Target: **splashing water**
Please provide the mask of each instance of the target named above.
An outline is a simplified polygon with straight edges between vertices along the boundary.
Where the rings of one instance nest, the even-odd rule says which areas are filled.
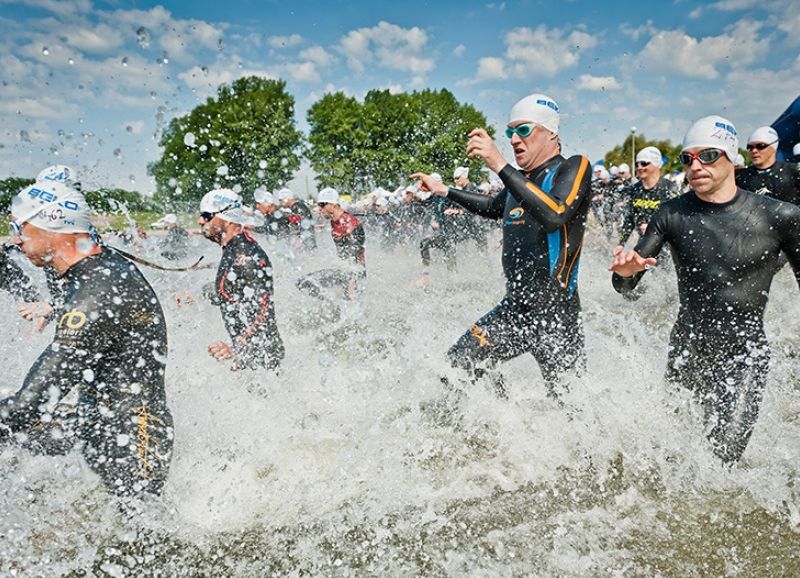
[[[232,372],[206,355],[207,344],[227,338],[218,310],[202,298],[202,286],[214,279],[213,269],[171,274],[142,269],[160,297],[169,325],[167,392],[175,420],[175,453],[165,495],[145,505],[135,524],[123,518],[78,454],[46,458],[8,447],[0,455],[4,491],[0,497],[0,574],[61,575],[87,570],[114,575],[139,572],[177,575],[189,568],[203,575],[682,575],[793,575],[800,563],[797,475],[800,462],[800,397],[793,380],[799,369],[797,287],[787,270],[775,277],[766,323],[773,350],[773,365],[758,424],[742,464],[728,471],[713,457],[687,395],[667,389],[662,380],[669,331],[678,306],[673,272],[658,269],[648,274],[646,293],[633,305],[614,293],[606,269],[610,247],[589,232],[579,282],[587,335],[588,375],[573,382],[562,409],[547,399],[535,360],[526,355],[502,365],[510,400],[499,400],[482,384],[468,387],[456,411],[438,416],[421,409],[420,402],[442,399],[440,376],[458,377],[445,361],[446,349],[503,295],[499,252],[459,246],[457,271],[433,263],[426,288],[416,287],[422,267],[414,245],[386,252],[368,231],[366,291],[357,302],[321,303],[299,293],[293,284],[301,273],[332,265],[336,257],[326,230],[314,255],[259,238],[274,263],[276,316],[288,352],[280,374]],[[0,294],[0,317],[9,329],[6,348],[6,394],[16,386],[52,333],[32,334],[7,294]],[[195,237],[187,263],[201,254],[210,262],[220,259],[219,247]],[[160,239],[150,237],[138,253],[158,261]]]

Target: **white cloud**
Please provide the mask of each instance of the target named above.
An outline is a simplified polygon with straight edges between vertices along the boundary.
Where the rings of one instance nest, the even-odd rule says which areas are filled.
[[[762,7],[764,4],[762,0],[719,0],[712,4],[711,7],[722,11],[738,11],[758,7]]]
[[[298,55],[300,59],[310,61],[318,67],[323,68],[329,67],[332,64],[333,60],[330,54],[325,49],[320,46],[313,46],[302,51]]]
[[[643,24],[634,28],[627,23],[620,25],[620,31],[625,35],[637,42],[642,36],[651,36],[658,31],[653,24],[652,20],[648,20]]]
[[[107,25],[102,25],[87,27],[79,27],[73,26],[67,27],[63,34],[64,42],[69,46],[84,51],[96,53],[107,53],[116,50],[123,45],[123,39],[118,30],[116,30]]]
[[[540,75],[553,76],[562,70],[576,66],[583,50],[590,49],[597,45],[597,38],[585,32],[577,30],[567,33],[563,30],[556,28],[549,29],[542,24],[535,29],[525,28],[517,28],[506,35],[505,41],[507,48],[505,53],[506,59],[512,62],[514,76]]]
[[[587,74],[583,74],[579,78],[576,85],[578,89],[592,91],[613,90],[617,90],[621,88],[621,86],[614,76],[595,76]]]
[[[167,9],[161,6],[157,6],[149,10],[121,10],[99,14],[109,25],[118,30],[128,39],[137,40],[137,30],[144,29],[149,38],[148,45],[159,47],[167,53],[169,59],[188,63],[200,48],[217,48],[223,36],[223,25],[213,25],[201,20],[191,19],[175,19]]]
[[[718,36],[710,36],[699,39],[693,37],[680,30],[660,31],[651,38],[636,59],[636,63],[643,68],[668,73],[676,73],[688,77],[712,79],[719,77],[719,67],[724,65],[734,69],[752,64],[767,54],[769,47],[769,39],[758,39],[758,33],[762,25],[758,22],[740,21]]]
[[[488,80],[501,79],[505,79],[509,77],[506,71],[506,62],[502,58],[492,57],[484,57],[479,60],[478,69],[476,76],[476,82],[482,82]]]
[[[63,15],[69,15],[77,13],[82,13],[89,12],[92,8],[91,0],[0,0],[0,4],[23,4],[29,7],[37,7],[56,14]]]
[[[405,29],[382,20],[377,26],[370,28],[362,28],[351,31],[340,40],[339,49],[346,57],[351,70],[359,74],[363,73],[366,66],[376,60],[381,67],[410,73],[417,77],[423,77],[435,67],[433,59],[424,56],[427,42],[427,35],[423,30],[417,27]]]
[[[460,44],[453,49],[453,55],[457,57],[461,57],[465,53],[466,49],[465,45],[461,44]]]
[[[273,48],[278,49],[295,47],[303,42],[302,36],[298,34],[294,34],[287,36],[272,36],[268,38],[268,44]]]
[[[702,7],[698,7],[693,10],[688,15],[690,19],[699,19],[703,12],[703,8]]]

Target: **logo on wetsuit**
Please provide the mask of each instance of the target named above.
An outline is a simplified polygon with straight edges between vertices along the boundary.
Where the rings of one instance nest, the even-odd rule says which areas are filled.
[[[81,330],[87,322],[87,317],[83,312],[76,310],[72,310],[62,315],[57,324],[58,333],[57,334],[58,337],[75,337],[79,335]]]
[[[510,225],[518,225],[526,223],[523,218],[525,212],[524,208],[520,207],[515,207],[509,211],[508,216],[509,217],[505,220],[505,224]]]
[[[659,207],[661,202],[660,200],[654,200],[642,199],[638,198],[633,200],[633,206],[637,208],[655,209]]]

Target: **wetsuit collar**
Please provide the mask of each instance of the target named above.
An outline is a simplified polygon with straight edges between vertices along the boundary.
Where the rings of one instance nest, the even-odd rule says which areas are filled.
[[[743,197],[743,191],[741,188],[737,187],[734,195],[732,199],[723,203],[714,203],[702,200],[693,190],[690,193],[698,204],[705,210],[717,212],[724,211],[731,207],[735,206]]]
[[[551,168],[555,165],[561,163],[564,159],[563,155],[557,154],[540,165],[534,168],[530,171],[523,171],[523,172],[529,180],[534,180],[542,174],[547,172]]]

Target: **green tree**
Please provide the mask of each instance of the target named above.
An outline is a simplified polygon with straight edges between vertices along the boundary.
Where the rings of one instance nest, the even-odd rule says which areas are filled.
[[[28,178],[10,177],[0,181],[0,211],[7,214],[10,210],[11,199],[20,192],[24,188],[34,183],[36,181],[32,178]]]
[[[378,185],[392,188],[407,182],[409,173],[418,170],[430,172],[438,171],[448,179],[457,165],[469,165],[476,175],[481,161],[466,159],[465,152],[468,132],[476,127],[488,127],[485,116],[469,104],[460,104],[448,90],[392,94],[387,90],[373,90],[368,93],[362,103],[341,93],[327,94],[309,108],[307,117],[310,125],[308,157],[317,174],[319,186],[332,186],[356,196],[364,195]]]
[[[195,202],[211,189],[221,187],[240,189],[245,201],[251,201],[253,192],[259,185],[272,189],[287,183],[300,165],[299,153],[302,145],[302,134],[295,128],[294,113],[294,98],[285,91],[285,82],[251,76],[238,79],[230,85],[220,85],[216,98],[209,98],[186,115],[172,120],[163,134],[159,144],[163,149],[162,157],[147,168],[156,181],[156,200],[168,207]]]
[[[147,211],[150,207],[150,202],[137,192],[116,188],[111,188],[107,189],[100,189],[95,191],[89,190],[82,191],[88,204],[95,212],[102,213],[115,212],[120,210],[135,211]]]

